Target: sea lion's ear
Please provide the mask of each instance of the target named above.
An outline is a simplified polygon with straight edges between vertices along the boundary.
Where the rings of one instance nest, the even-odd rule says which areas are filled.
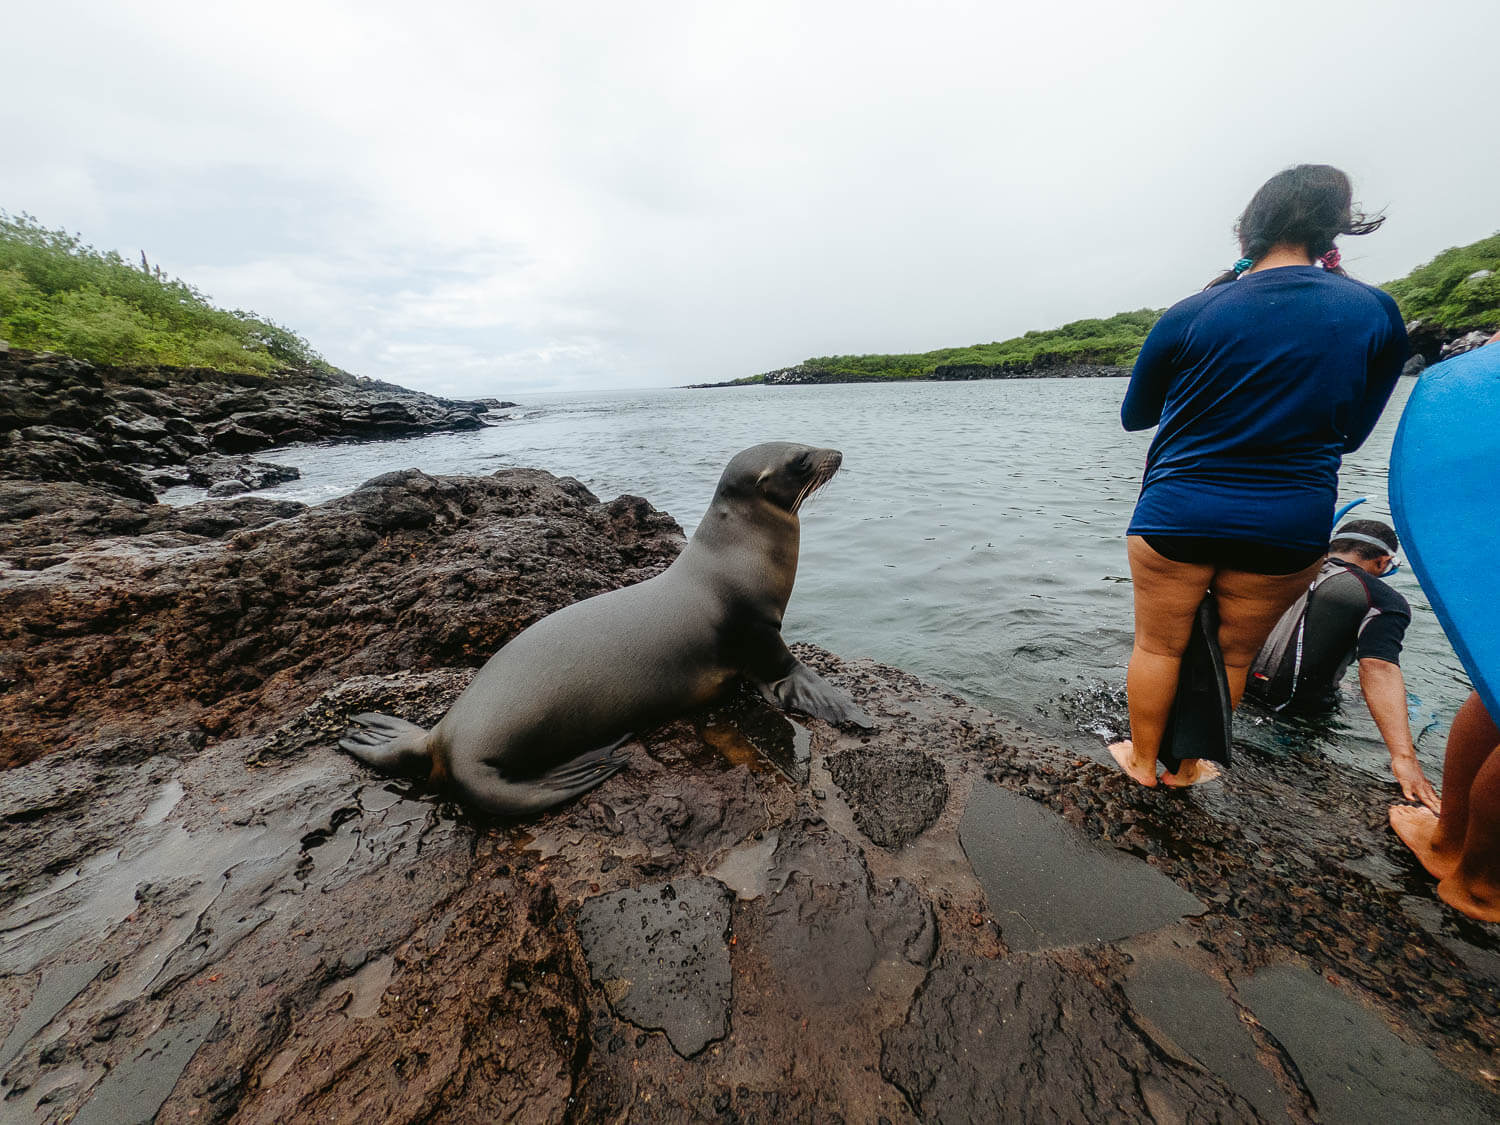
[[[755,483],[758,489],[768,478],[773,476],[777,470],[775,466],[764,469],[758,476]]]

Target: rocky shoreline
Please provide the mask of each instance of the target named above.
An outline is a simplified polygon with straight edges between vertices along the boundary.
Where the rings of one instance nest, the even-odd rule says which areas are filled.
[[[182,368],[102,367],[61,355],[29,352],[0,344],[0,479],[83,482],[146,503],[165,488],[207,478],[209,485],[232,479],[260,488],[268,470],[226,467],[224,459],[298,442],[385,439],[444,431],[473,430],[492,424],[486,416],[513,403],[449,400],[342,373],[304,372],[271,377]]]
[[[880,726],[864,733],[779,714],[749,691],[638,736],[628,769],[576,803],[522,826],[481,821],[424,786],[374,776],[333,746],[349,715],[373,709],[431,723],[497,646],[561,605],[660,572],[684,543],[676,522],[636,496],[601,501],[575,480],[516,468],[479,478],[391,472],[321,506],[242,495],[169,509],[97,479],[0,479],[0,937],[0,1102],[6,1120],[46,1122],[527,1121],[1360,1121],[1425,1117],[1488,1122],[1500,1111],[1500,938],[1441,907],[1383,826],[1388,793],[1329,766],[1301,793],[1273,762],[1238,762],[1230,783],[1186,794],[1137,788],[1087,751],[1050,742],[899,670],[798,645],[798,654],[855,695]]]

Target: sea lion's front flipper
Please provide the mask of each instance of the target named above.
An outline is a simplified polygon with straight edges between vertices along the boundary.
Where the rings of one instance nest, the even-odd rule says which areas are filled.
[[[846,723],[873,730],[876,725],[871,716],[861,708],[847,691],[829,682],[798,660],[783,678],[767,685],[775,700],[785,709],[794,710],[834,723]]]

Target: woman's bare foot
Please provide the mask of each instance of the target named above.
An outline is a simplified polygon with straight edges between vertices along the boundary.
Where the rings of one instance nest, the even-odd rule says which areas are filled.
[[[1177,771],[1164,773],[1161,778],[1162,784],[1172,787],[1186,787],[1204,783],[1219,778],[1222,772],[1213,762],[1199,759],[1186,759],[1181,762]]]
[[[1439,880],[1447,879],[1458,866],[1460,856],[1437,850],[1432,844],[1438,825],[1438,817],[1425,807],[1397,804],[1390,807],[1388,817],[1391,826],[1401,840],[1416,856],[1427,871]]]
[[[1495,893],[1494,888],[1480,886],[1464,882],[1455,874],[1440,881],[1437,887],[1437,894],[1444,902],[1471,918],[1486,922],[1500,922],[1500,894]]]
[[[1133,780],[1146,787],[1154,787],[1158,784],[1155,770],[1155,762],[1138,761],[1132,741],[1128,739],[1108,745],[1109,752],[1123,771]]]

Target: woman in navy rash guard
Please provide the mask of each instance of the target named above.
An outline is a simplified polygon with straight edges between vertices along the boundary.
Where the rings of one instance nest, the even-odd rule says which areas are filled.
[[[1299,165],[1276,175],[1258,190],[1235,226],[1243,257],[1205,289],[1170,308],[1151,331],[1136,363],[1120,414],[1127,431],[1157,427],[1127,540],[1135,607],[1135,640],[1126,680],[1131,738],[1109,748],[1123,770],[1142,785],[1157,785],[1157,757],[1197,608],[1208,590],[1215,592],[1220,616],[1219,638],[1234,706],[1242,696],[1249,666],[1276,620],[1309,584],[1327,551],[1342,455],[1358,448],[1372,431],[1407,357],[1407,338],[1399,311],[1388,294],[1349,278],[1338,265],[1335,237],[1370,233],[1383,222],[1355,212],[1348,177],[1327,165]],[[1217,774],[1211,764],[1190,758],[1161,782],[1186,786]]]

